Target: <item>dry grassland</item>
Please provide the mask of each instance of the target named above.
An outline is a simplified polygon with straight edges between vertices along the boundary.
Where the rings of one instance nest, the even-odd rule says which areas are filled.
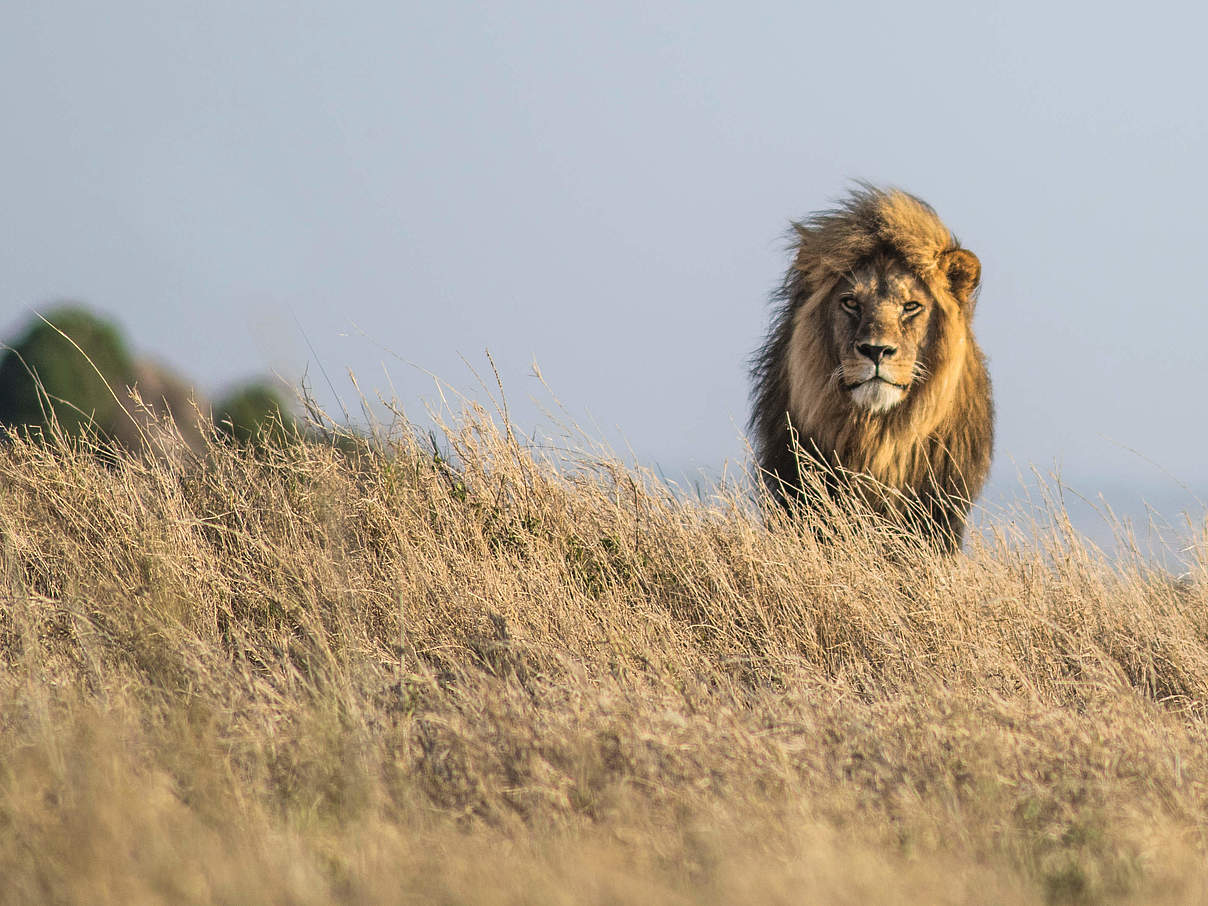
[[[244,450],[215,442],[203,456],[138,457],[18,442],[0,450],[0,900],[5,903],[882,903],[1203,902],[1208,899],[1208,722],[1208,614],[1203,540],[1191,575],[1174,579],[1137,558],[1107,561],[1060,527],[1024,544],[985,534],[954,560],[934,558],[861,519],[840,520],[837,540],[762,519],[741,488],[704,503],[677,498],[650,477],[603,456],[550,457],[517,442],[479,411],[449,429],[456,469],[403,431],[374,450],[312,443]]]

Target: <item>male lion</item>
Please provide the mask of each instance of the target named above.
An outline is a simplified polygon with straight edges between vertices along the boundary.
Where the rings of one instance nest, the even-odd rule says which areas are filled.
[[[950,553],[960,546],[970,505],[987,478],[993,442],[993,410],[989,376],[970,327],[981,273],[977,256],[961,247],[930,206],[907,193],[862,185],[835,208],[796,224],[796,255],[777,297],[779,305],[769,336],[755,356],[752,425],[763,479],[774,496],[791,509],[809,500],[810,488],[826,487],[832,496],[855,493],[886,517],[925,536]]]

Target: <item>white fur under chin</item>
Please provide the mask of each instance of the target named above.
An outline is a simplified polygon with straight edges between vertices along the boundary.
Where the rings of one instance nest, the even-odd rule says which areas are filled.
[[[891,409],[905,397],[905,391],[887,382],[873,379],[861,384],[851,391],[851,398],[856,405],[875,414],[883,413]]]

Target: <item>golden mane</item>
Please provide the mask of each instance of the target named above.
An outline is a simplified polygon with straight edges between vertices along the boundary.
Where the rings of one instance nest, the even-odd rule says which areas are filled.
[[[970,501],[979,492],[988,472],[993,433],[993,415],[988,374],[970,326],[980,269],[977,259],[960,245],[930,206],[907,193],[862,185],[838,207],[795,224],[795,256],[779,295],[781,305],[769,336],[755,358],[754,427],[759,463],[771,491],[784,503],[799,498],[804,483],[801,468],[823,467],[867,475],[904,496],[929,515],[919,527],[951,548],[959,543]],[[927,353],[927,374],[899,405],[881,414],[855,408],[836,375],[837,360],[826,318],[831,316],[830,298],[845,275],[877,255],[894,257],[926,286],[936,303]],[[794,453],[794,432],[806,461]]]

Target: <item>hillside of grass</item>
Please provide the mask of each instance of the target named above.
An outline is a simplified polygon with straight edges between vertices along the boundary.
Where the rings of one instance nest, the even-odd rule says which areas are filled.
[[[1134,557],[1108,561],[1064,528],[1059,510],[1038,535],[981,534],[955,559],[940,558],[860,516],[833,520],[827,532],[764,517],[743,485],[691,501],[604,453],[552,453],[517,441],[498,420],[471,410],[448,427],[441,451],[403,429],[376,439],[237,445],[213,439],[200,453],[156,434],[157,451],[99,454],[85,442],[9,440],[0,460],[0,903],[136,903],[1198,903],[1208,897],[1208,613],[1202,538],[1189,575],[1171,576]]]

